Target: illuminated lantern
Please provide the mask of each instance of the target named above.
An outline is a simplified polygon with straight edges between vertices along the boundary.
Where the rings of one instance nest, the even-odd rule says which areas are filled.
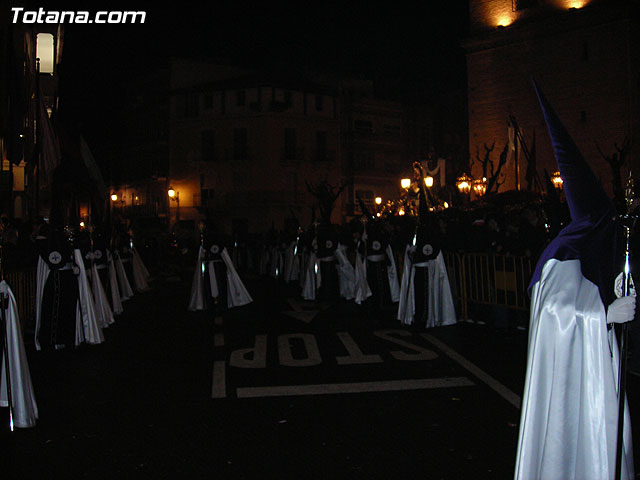
[[[563,187],[563,181],[562,179],[559,171],[555,171],[551,176],[551,180],[555,188],[561,190]]]
[[[472,187],[475,194],[479,196],[483,196],[486,192],[487,188],[487,182],[486,177],[481,178],[483,179],[474,180],[472,183]]]
[[[411,179],[407,178],[403,178],[402,180],[401,178],[401,186],[403,189],[407,189],[410,187],[411,183]]]
[[[460,192],[464,194],[468,194],[470,192],[471,188],[472,179],[467,175],[464,173],[457,179],[456,184],[456,186]]]

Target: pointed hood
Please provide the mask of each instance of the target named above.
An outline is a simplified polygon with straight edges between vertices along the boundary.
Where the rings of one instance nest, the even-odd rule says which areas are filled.
[[[530,284],[531,287],[539,280],[542,269],[547,261],[553,258],[559,260],[580,260],[582,274],[597,286],[604,305],[608,305],[614,298],[614,282],[616,271],[616,214],[614,205],[546,98],[534,81],[534,85],[548,129],[557,163],[563,182],[563,187],[572,221],[551,241],[539,259]]]
[[[534,86],[545,118],[559,170],[563,181],[563,186],[572,221],[576,221],[588,216],[599,217],[609,211],[615,212],[613,204],[604,190],[600,182],[595,176],[581,153],[544,95],[533,80]]]

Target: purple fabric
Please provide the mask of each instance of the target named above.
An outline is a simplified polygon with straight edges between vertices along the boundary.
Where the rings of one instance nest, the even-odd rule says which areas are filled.
[[[616,214],[614,206],[554,111],[534,81],[534,85],[547,124],[555,155],[563,182],[563,187],[572,220],[545,249],[539,259],[530,284],[530,288],[539,280],[542,269],[549,259],[567,260],[580,259],[582,275],[597,286],[602,300],[605,306],[614,300],[613,286],[616,273]]]

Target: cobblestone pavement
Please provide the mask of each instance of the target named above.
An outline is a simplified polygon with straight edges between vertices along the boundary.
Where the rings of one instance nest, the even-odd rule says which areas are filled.
[[[247,285],[255,301],[251,305],[222,313],[185,311],[190,287],[186,273],[182,282],[171,279],[157,280],[151,293],[140,294],[125,303],[125,311],[105,333],[106,341],[101,345],[51,352],[35,352],[30,344],[26,345],[41,418],[35,428],[1,433],[9,477],[18,479],[77,478],[100,479],[128,478],[307,479],[418,479],[511,479],[518,435],[519,405],[525,367],[527,331],[492,322],[490,312],[482,313],[485,325],[465,323],[423,331],[408,329],[393,320],[393,311],[373,312],[349,302],[309,302],[265,279],[247,278]],[[629,396],[634,420],[634,407],[639,381],[630,375]]]

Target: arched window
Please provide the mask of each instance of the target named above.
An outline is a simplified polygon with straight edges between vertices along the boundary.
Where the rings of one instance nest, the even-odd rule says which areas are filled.
[[[54,74],[54,38],[52,34],[48,33],[38,33],[36,40],[36,56],[40,61],[40,73]]]

